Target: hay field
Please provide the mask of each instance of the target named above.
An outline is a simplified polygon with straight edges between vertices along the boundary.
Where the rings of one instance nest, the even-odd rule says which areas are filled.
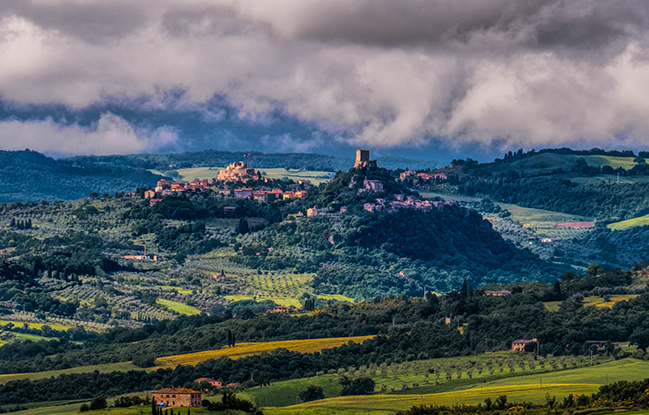
[[[269,352],[281,348],[302,353],[310,353],[329,348],[338,347],[351,341],[360,343],[374,336],[358,336],[354,337],[324,338],[320,339],[279,341],[240,343],[234,348],[225,347],[221,349],[157,358],[157,361],[160,365],[152,369],[175,367],[180,364],[185,365],[193,365],[211,359],[216,359],[222,357],[227,357],[234,359],[255,355],[264,352]]]

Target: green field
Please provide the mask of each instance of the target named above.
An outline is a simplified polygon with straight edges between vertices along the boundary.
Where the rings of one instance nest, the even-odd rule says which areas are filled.
[[[333,178],[333,173],[324,171],[302,171],[295,169],[287,170],[283,168],[264,168],[254,169],[266,173],[266,177],[274,179],[281,179],[285,177],[295,181],[302,179],[308,180],[316,186]],[[176,170],[183,181],[192,181],[196,179],[212,179],[217,177],[219,172],[224,167],[201,167],[197,168],[189,168]]]
[[[643,216],[626,220],[609,224],[607,227],[612,230],[623,230],[635,227],[644,226],[649,225],[649,215],[645,215]]]
[[[631,169],[635,166],[634,157],[618,157],[614,156],[594,155],[590,155],[586,156],[576,156],[583,159],[589,164],[587,165],[600,167],[603,166],[608,165],[615,169],[621,167],[627,170]]]
[[[638,297],[638,295],[632,294],[626,295],[611,295],[610,298],[611,301],[605,302],[603,298],[596,296],[592,296],[584,298],[583,305],[586,306],[592,306],[610,308],[616,303],[622,301],[626,301],[630,299]],[[543,303],[546,309],[553,312],[559,311],[561,301],[551,301],[549,302],[545,302]]]
[[[503,364],[502,372],[496,363],[497,359],[506,359],[523,357],[527,359],[528,355],[506,352],[480,354],[479,355],[436,359],[418,362],[420,369],[418,374],[414,374],[411,361],[408,373],[404,375],[400,368],[396,380],[393,371],[389,367],[387,377],[383,377],[378,370],[373,379],[376,383],[375,391],[380,394],[401,395],[422,395],[447,393],[472,388],[478,385],[483,386],[502,386],[500,382],[508,380],[516,384],[517,379],[524,379],[523,384],[529,383],[528,377],[538,379],[537,375],[545,377],[553,370],[548,362],[543,369],[537,362],[535,369],[531,369],[526,360],[524,372],[516,363],[515,372],[511,372],[507,364]],[[277,382],[270,387],[256,387],[245,391],[246,398],[254,402],[259,406],[267,406],[280,407],[294,404],[298,398],[299,392],[305,389],[312,384],[322,387],[326,398],[334,398],[339,394],[341,387],[337,381],[337,374],[325,374],[315,377]],[[439,384],[435,384],[436,376],[433,372],[429,374],[429,382],[425,384],[425,378],[423,368],[426,361],[432,369],[438,363],[442,369]],[[446,380],[444,367],[448,364],[460,364],[462,377],[457,379],[457,369],[453,369],[451,381]],[[466,365],[469,361],[482,363],[483,371],[479,374],[475,365],[470,379]],[[490,374],[485,363],[491,359],[494,363],[494,373]],[[554,373],[569,373],[570,369]],[[512,383],[506,383],[502,385],[509,387]],[[644,368],[649,368],[648,362]],[[366,371],[366,378],[370,374]],[[557,383],[554,377],[552,382]],[[403,388],[405,382],[407,389]],[[570,383],[580,383],[574,381]]]
[[[56,377],[62,374],[87,373],[97,370],[100,372],[105,373],[115,371],[143,370],[141,368],[136,366],[129,362],[123,362],[119,363],[113,363],[89,366],[85,366],[67,369],[31,373],[13,374],[0,374],[0,383],[3,384],[13,380],[24,379],[36,380],[48,378],[53,376]]]
[[[164,299],[158,298],[156,302],[161,305],[169,309],[177,312],[184,315],[197,315],[201,313],[200,310],[192,306],[178,302]]]
[[[501,395],[507,395],[509,401],[545,402],[546,394],[561,397],[572,393],[577,395],[594,393],[601,385],[621,380],[643,380],[649,372],[649,362],[632,359],[618,360],[591,367],[563,370],[547,373],[513,377],[492,381],[473,380],[473,384],[460,387],[452,391],[436,393],[428,393],[415,389],[398,394],[378,394],[367,396],[339,397],[306,403],[279,409],[266,408],[268,414],[283,413],[302,413],[297,411],[313,408],[333,410],[392,411],[404,410],[416,405],[435,405],[478,404],[488,397],[493,399]]]
[[[513,218],[519,222],[523,223],[532,222],[558,222],[581,221],[592,220],[586,217],[539,209],[527,208],[514,204],[497,203],[503,209],[507,210],[511,213]],[[421,192],[420,195],[425,198],[430,198],[439,197],[445,200],[452,200],[466,202],[480,202],[482,199],[474,197],[450,194],[446,194],[431,192]]]
[[[497,203],[500,207],[509,211],[516,220],[522,223],[533,222],[559,222],[582,221],[590,220],[590,218],[557,212],[539,209],[526,208],[513,204]]]
[[[61,331],[67,330],[73,327],[71,326],[65,325],[58,323],[38,323],[28,322],[28,327],[41,330],[42,326],[47,325],[54,330]],[[25,323],[21,321],[16,321],[0,320],[0,326],[3,326],[12,323],[16,328],[20,328],[24,327]]]

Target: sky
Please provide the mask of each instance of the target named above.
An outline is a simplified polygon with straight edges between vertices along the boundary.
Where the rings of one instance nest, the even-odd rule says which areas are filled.
[[[13,150],[28,148],[54,155],[171,152],[207,149],[276,152],[314,152],[343,155],[360,146],[380,154],[445,160],[463,155],[485,161],[510,150],[552,147],[649,149],[649,3],[645,0],[235,0],[1,0],[0,9],[0,149]]]

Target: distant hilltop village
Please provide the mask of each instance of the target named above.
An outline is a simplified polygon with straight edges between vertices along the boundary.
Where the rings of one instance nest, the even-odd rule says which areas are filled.
[[[240,161],[241,162],[236,162],[229,165],[223,170],[221,170],[215,180],[225,182],[234,182],[241,181],[245,183],[250,180],[258,180],[262,177],[256,173],[254,169],[247,167],[244,162]]]

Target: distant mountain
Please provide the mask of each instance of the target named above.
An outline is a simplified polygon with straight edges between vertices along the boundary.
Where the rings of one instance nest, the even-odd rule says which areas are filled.
[[[142,168],[125,165],[94,163],[79,164],[69,159],[56,160],[34,151],[26,150],[24,151],[0,151],[0,202],[5,203],[20,201],[38,201],[71,200],[86,197],[92,192],[96,192],[100,195],[107,193],[112,195],[116,192],[132,191],[139,186],[153,186],[160,177]]]

